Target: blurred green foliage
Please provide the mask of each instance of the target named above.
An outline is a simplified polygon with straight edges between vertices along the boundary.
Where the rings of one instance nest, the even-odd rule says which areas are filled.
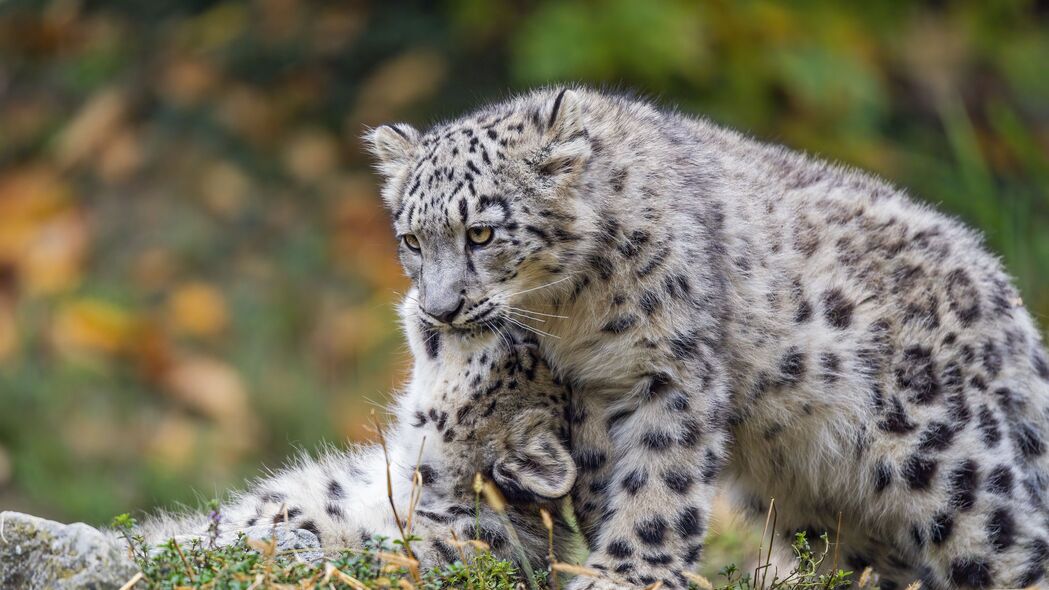
[[[119,511],[189,501],[236,484],[262,461],[275,465],[297,445],[310,448],[322,440],[368,439],[369,401],[382,404],[409,362],[395,327],[392,305],[405,285],[358,137],[364,126],[396,118],[423,124],[536,85],[576,81],[642,93],[745,131],[875,171],[982,229],[1017,279],[1028,307],[1044,322],[1049,312],[1049,10],[1043,2],[824,2],[596,0],[503,3],[469,0],[426,2],[31,0],[0,1],[0,506],[100,524]]]

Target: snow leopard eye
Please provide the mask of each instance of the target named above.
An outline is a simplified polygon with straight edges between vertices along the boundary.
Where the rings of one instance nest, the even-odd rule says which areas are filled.
[[[417,237],[413,234],[403,234],[402,239],[403,243],[411,250],[416,252],[420,252],[420,243]]]
[[[489,243],[492,239],[494,235],[494,230],[488,226],[473,226],[467,230],[467,237],[471,245],[476,246],[483,246]]]

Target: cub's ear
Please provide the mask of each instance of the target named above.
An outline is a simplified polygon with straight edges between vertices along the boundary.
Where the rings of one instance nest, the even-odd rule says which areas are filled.
[[[512,502],[532,502],[538,499],[549,500],[561,498],[570,492],[576,478],[576,468],[568,449],[553,433],[533,433],[521,446],[510,450],[507,455],[496,460],[492,473],[493,479],[504,495]]]
[[[583,117],[581,99],[577,93],[567,88],[558,93],[551,106],[546,135],[547,146],[539,163],[539,171],[546,176],[565,176],[572,177],[580,173],[591,154],[591,146]]]
[[[412,153],[419,140],[419,132],[410,125],[403,123],[381,125],[365,133],[363,139],[369,150],[376,157],[378,171],[386,178],[393,177],[403,169],[411,160]]]

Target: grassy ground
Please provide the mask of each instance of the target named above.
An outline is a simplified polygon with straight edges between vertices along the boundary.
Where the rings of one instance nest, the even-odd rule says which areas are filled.
[[[211,590],[278,589],[364,589],[395,588],[495,590],[556,590],[573,576],[602,577],[602,573],[585,567],[557,561],[553,556],[542,570],[523,573],[511,563],[494,557],[482,541],[474,540],[448,540],[461,550],[461,560],[434,570],[421,570],[410,549],[413,538],[390,540],[376,538],[362,550],[330,550],[320,562],[307,563],[297,560],[293,552],[278,552],[274,542],[240,537],[234,544],[213,548],[213,540],[195,540],[183,546],[173,540],[158,548],[151,548],[132,533],[133,520],[126,514],[115,519],[113,525],[124,534],[130,553],[141,570],[132,580],[134,587],[169,590],[203,588]],[[867,587],[871,579],[870,571],[856,574],[836,568],[837,555],[829,538],[807,539],[802,532],[789,541],[798,563],[792,570],[780,573],[770,567],[768,550],[764,563],[746,571],[734,565],[725,566],[713,577],[686,572],[691,588],[709,590],[839,590],[850,586],[855,579],[859,588]],[[660,586],[658,582],[648,588],[655,590]]]

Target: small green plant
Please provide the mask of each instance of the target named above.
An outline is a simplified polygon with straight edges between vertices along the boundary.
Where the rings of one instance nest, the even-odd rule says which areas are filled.
[[[113,518],[110,526],[124,538],[128,546],[131,557],[137,561],[146,558],[148,554],[144,539],[139,535],[133,533],[137,521],[127,513],[123,513]]]
[[[772,568],[770,560],[766,557],[764,563],[756,567],[753,574],[741,571],[734,565],[725,566],[718,574],[727,582],[717,587],[718,590],[837,590],[850,587],[852,583],[852,572],[834,568],[830,573],[819,573],[822,566],[830,554],[831,543],[826,532],[821,535],[819,540],[823,546],[821,550],[814,550],[805,532],[797,532],[793,538],[791,547],[796,559],[794,567],[782,579]]]
[[[515,590],[523,581],[512,563],[499,559],[485,551],[468,559],[424,572],[416,579],[402,556],[388,552],[391,546],[403,547],[403,542],[391,542],[381,537],[373,538],[363,549],[339,551],[318,563],[298,562],[290,552],[277,552],[274,543],[249,539],[242,534],[232,544],[212,547],[215,538],[191,540],[183,546],[174,540],[152,548],[139,536],[132,534],[135,520],[124,513],[113,520],[113,526],[125,539],[132,557],[140,569],[142,577],[135,587],[162,590],[193,588],[213,590],[232,590],[284,588],[321,588],[325,589],[418,588],[422,590],[466,589],[475,590]],[[545,574],[535,581],[539,588],[545,588]]]

